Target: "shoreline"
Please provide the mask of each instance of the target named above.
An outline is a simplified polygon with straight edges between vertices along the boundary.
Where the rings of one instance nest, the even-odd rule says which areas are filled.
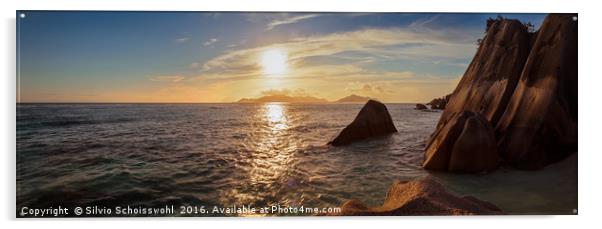
[[[575,153],[559,162],[551,164],[540,170],[534,171],[528,171],[505,167],[488,174],[455,174],[432,171],[428,171],[429,175],[435,178],[451,192],[463,195],[470,195],[491,202],[507,213],[521,215],[574,215],[578,206],[577,167],[578,154]]]

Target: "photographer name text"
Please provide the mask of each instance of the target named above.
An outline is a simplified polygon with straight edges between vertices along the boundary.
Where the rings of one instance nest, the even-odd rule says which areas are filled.
[[[38,208],[22,207],[18,213],[20,217],[92,217],[115,216],[153,216],[157,217],[166,216],[218,216],[273,215],[306,215],[327,214],[340,213],[340,208],[328,207],[320,208],[316,207],[272,205],[261,207],[257,207],[249,205],[233,205],[225,207],[220,206],[188,205],[174,206],[176,205],[167,205],[160,207],[155,207],[133,206],[127,205],[125,206],[117,206],[113,207],[99,206],[63,207],[62,206],[43,208]]]

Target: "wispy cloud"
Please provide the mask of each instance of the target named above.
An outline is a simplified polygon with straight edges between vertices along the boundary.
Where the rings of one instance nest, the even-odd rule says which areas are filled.
[[[159,82],[179,82],[185,79],[185,77],[177,75],[172,75],[174,76],[156,76],[150,77],[151,82],[152,81]]]
[[[439,19],[441,15],[439,14],[433,16],[432,17],[420,19],[413,22],[408,26],[411,28],[427,28],[428,25],[434,22]]]
[[[300,88],[296,89],[289,89],[283,88],[285,89],[271,89],[265,90],[260,92],[260,94],[266,96],[277,95],[296,96],[311,96],[305,90]]]
[[[277,27],[278,26],[289,24],[293,24],[303,20],[306,20],[312,18],[318,17],[321,15],[317,14],[306,14],[304,15],[297,16],[291,17],[289,17],[281,19],[277,19],[272,21],[267,24],[267,26],[266,30],[271,30]]]
[[[241,40],[240,42],[231,44],[226,47],[228,48],[234,48],[238,47],[247,43],[247,40],[245,39]]]
[[[187,79],[195,82],[200,85],[209,85],[220,82],[233,90],[227,95],[237,95],[232,100],[247,96],[252,92],[259,96],[263,90],[288,88],[292,91],[296,88],[305,88],[308,93],[332,100],[349,93],[355,93],[391,101],[421,101],[450,92],[454,88],[458,78],[455,72],[449,74],[433,75],[420,70],[424,67],[410,70],[403,67],[420,63],[424,66],[450,66],[467,61],[475,51],[474,37],[483,36],[479,30],[436,29],[424,28],[435,18],[406,27],[370,28],[341,32],[293,38],[285,41],[248,48],[234,47],[207,61],[199,63],[199,75]],[[262,67],[258,61],[264,52],[273,49],[281,49],[287,53],[289,69],[287,76],[275,80],[281,83],[273,85],[263,76]],[[279,93],[291,93],[286,90]]]
[[[247,75],[254,72],[259,74],[260,67],[256,61],[263,51],[271,49],[284,49],[289,55],[289,65],[296,69],[296,76],[307,76],[308,72],[314,71],[318,75],[325,76],[327,72],[335,76],[337,72],[348,74],[361,74],[372,75],[376,74],[360,67],[362,62],[368,64],[372,62],[387,61],[398,61],[422,59],[455,60],[471,55],[474,50],[474,45],[472,40],[465,37],[475,37],[465,31],[441,30],[422,30],[415,28],[410,29],[398,28],[391,28],[387,29],[369,29],[292,39],[288,41],[259,47],[229,51],[204,63],[203,70],[206,74],[211,73],[219,73],[220,77]],[[351,57],[344,65],[339,64],[335,66],[324,66],[326,64],[304,64],[309,58],[320,57],[330,58],[344,56],[345,53],[351,53],[363,57],[354,62]],[[403,78],[404,76],[397,73],[379,74],[385,76],[397,76]],[[333,69],[325,69],[329,67]]]
[[[204,46],[210,46],[219,41],[220,40],[216,38],[212,38],[208,40],[203,43]]]
[[[377,93],[381,93],[385,92],[385,91],[381,85],[374,85],[374,83],[363,83],[357,81],[348,83],[346,88],[344,89],[352,93],[370,94]]]
[[[191,39],[188,37],[179,37],[181,38],[177,38],[176,37],[175,42],[179,43],[183,43],[188,41]]]

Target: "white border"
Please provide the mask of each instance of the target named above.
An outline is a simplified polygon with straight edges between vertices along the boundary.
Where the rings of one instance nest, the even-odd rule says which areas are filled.
[[[5,73],[1,83],[2,116],[0,123],[2,131],[0,139],[3,150],[2,182],[0,190],[2,228],[34,228],[45,227],[80,228],[123,228],[132,227],[167,228],[218,228],[234,226],[256,228],[275,227],[312,228],[317,226],[336,227],[341,223],[346,227],[371,228],[398,227],[411,228],[450,227],[473,228],[523,228],[527,227],[548,228],[578,228],[601,224],[598,219],[601,190],[599,180],[601,156],[602,150],[597,143],[600,129],[600,86],[602,86],[599,71],[596,67],[600,66],[600,21],[598,16],[601,10],[594,1],[488,0],[484,1],[466,0],[414,0],[410,1],[392,0],[345,1],[321,0],[239,0],[190,1],[182,0],[133,0],[129,1],[109,0],[22,0],[20,1],[2,1],[2,33],[2,68]],[[513,216],[491,217],[357,217],[319,218],[315,217],[254,219],[232,218],[204,218],[184,219],[164,218],[56,220],[15,220],[15,97],[16,93],[15,68],[15,10],[135,10],[158,11],[340,11],[367,12],[551,12],[579,12],[579,101],[579,197],[579,216]]]
[[[133,1],[113,0],[96,1],[66,0],[23,0],[16,4],[18,9],[39,10],[62,10],[66,9],[91,10],[136,10],[195,11],[347,11],[364,12],[368,11],[381,12],[498,12],[574,12],[580,11],[580,6],[573,1],[567,1],[553,4],[549,2],[517,0],[489,0],[485,3],[472,0],[434,0],[412,1],[373,0],[365,1],[323,0],[289,0],[285,1],[273,0],[258,0],[252,1],[234,0],[197,1],[175,0],[164,1],[158,0]]]

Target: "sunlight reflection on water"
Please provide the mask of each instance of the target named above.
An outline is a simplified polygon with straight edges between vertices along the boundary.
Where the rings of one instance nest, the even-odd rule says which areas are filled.
[[[283,183],[288,183],[288,173],[291,169],[290,167],[295,158],[295,153],[298,148],[296,139],[291,137],[290,129],[292,120],[289,118],[288,107],[286,104],[274,103],[263,104],[258,108],[254,117],[258,128],[254,128],[253,138],[247,140],[252,142],[253,149],[251,149],[252,155],[248,172],[249,176],[250,186],[273,187],[277,189],[269,190],[260,190],[264,192],[271,192],[274,196],[280,187],[281,189]],[[244,202],[244,198],[238,200]]]
[[[285,112],[283,104],[275,103],[266,103],[261,109],[265,115],[266,120],[268,125],[273,132],[279,132],[284,130],[288,128],[288,120],[285,114]]]
[[[414,111],[413,104],[387,104],[400,133],[343,147],[329,147],[325,143],[338,134],[356,115],[363,104],[300,104],[271,103],[267,104],[121,105],[104,104],[78,105],[36,105],[20,106],[17,121],[17,136],[19,163],[19,206],[51,206],[50,200],[61,199],[65,205],[75,206],[105,203],[108,198],[119,204],[158,206],[169,204],[217,205],[222,206],[249,204],[259,207],[275,204],[290,206],[304,205],[314,207],[336,206],[350,198],[363,200],[368,204],[381,203],[388,187],[394,179],[408,179],[425,174],[419,166],[426,137],[431,133],[439,113]]]

